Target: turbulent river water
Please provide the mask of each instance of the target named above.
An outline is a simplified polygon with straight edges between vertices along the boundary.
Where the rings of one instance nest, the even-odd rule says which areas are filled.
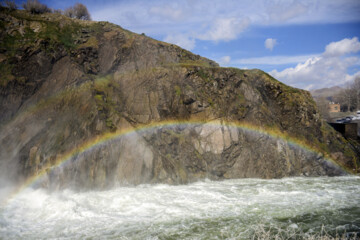
[[[290,178],[273,180],[243,179],[220,181],[202,181],[186,185],[173,186],[161,184],[119,187],[103,191],[76,192],[69,190],[50,192],[43,189],[26,188],[0,207],[0,239],[246,239],[268,235],[307,237],[322,234],[340,234],[360,231],[360,177],[348,177]]]

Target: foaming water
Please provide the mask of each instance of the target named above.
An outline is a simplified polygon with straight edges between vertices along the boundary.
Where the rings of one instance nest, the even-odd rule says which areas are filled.
[[[275,232],[295,232],[301,236],[314,235],[321,231],[323,225],[330,234],[346,232],[360,232],[360,177],[322,177],[320,178],[291,178],[275,180],[243,179],[220,181],[204,181],[186,185],[173,186],[165,185],[142,185],[134,187],[120,187],[104,191],[76,192],[66,190],[50,193],[43,189],[26,189],[0,209],[0,239],[97,239],[101,238],[112,239],[244,239],[250,238],[259,227]]]

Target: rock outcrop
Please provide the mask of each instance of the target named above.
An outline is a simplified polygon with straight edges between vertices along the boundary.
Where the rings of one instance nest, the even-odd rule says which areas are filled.
[[[310,176],[345,174],[344,168],[352,170],[357,168],[359,157],[355,147],[343,138],[322,121],[315,104],[308,92],[286,86],[260,70],[242,70],[231,68],[220,68],[215,62],[193,54],[176,46],[133,33],[107,22],[93,22],[70,19],[58,14],[31,15],[23,11],[8,12],[1,8],[0,15],[0,113],[0,169],[2,176],[20,181],[46,171],[45,184],[55,187],[65,187],[71,185],[79,187],[105,187],[119,183],[135,184],[153,182],[184,183],[203,178],[218,179],[248,177],[270,178],[305,175]],[[171,126],[159,124],[145,131],[134,132],[85,149],[84,144],[127,129],[150,126],[154,123],[173,121]],[[227,123],[252,124],[253,132]],[[309,151],[286,140],[292,138],[315,151]],[[60,167],[55,167],[70,152],[74,154]],[[266,131],[279,133],[268,135]],[[175,125],[176,122],[191,123]]]

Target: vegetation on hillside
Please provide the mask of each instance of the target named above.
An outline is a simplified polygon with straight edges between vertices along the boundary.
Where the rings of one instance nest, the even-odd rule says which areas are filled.
[[[17,5],[14,0],[5,0],[3,4],[4,4],[4,6],[10,10],[10,11],[15,10],[17,9]]]
[[[73,6],[68,8],[64,11],[57,9],[53,9],[49,8],[46,4],[41,3],[37,0],[27,0],[26,2],[22,4],[23,9],[33,14],[54,13],[63,14],[68,17],[73,18],[84,20],[91,20],[91,16],[86,6],[80,3],[77,3]],[[5,0],[1,2],[0,1],[0,6],[4,7],[10,10],[11,11],[18,9],[18,5],[16,4],[14,0]]]
[[[80,3],[76,3],[73,7],[70,7],[65,10],[64,15],[71,18],[75,18],[83,20],[91,20],[91,18],[90,14],[87,9],[86,6]]]
[[[27,2],[22,5],[25,10],[33,14],[40,14],[48,12],[52,12],[50,8],[47,7],[47,5],[41,3],[37,0],[27,0]]]

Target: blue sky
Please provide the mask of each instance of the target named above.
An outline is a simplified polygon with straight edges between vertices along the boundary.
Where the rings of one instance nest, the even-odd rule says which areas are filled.
[[[118,1],[110,0],[96,1],[92,0],[88,1],[57,0],[39,1],[55,9],[62,9],[80,2],[87,6],[94,20],[111,22],[137,33],[143,33],[156,39],[176,44],[195,53],[216,61],[222,66],[228,66],[242,68],[258,68],[268,72],[276,78],[289,85],[304,89],[313,89],[347,84],[360,74],[360,0],[236,0],[152,0],[138,0]]]

